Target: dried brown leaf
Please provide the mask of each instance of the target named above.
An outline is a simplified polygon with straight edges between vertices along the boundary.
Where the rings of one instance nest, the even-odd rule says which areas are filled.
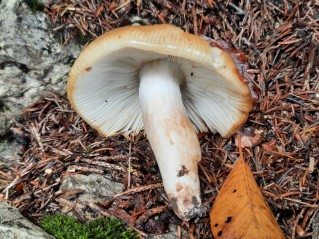
[[[222,187],[222,188],[217,197],[214,205],[210,213],[211,224],[211,228],[215,238],[233,238],[231,239],[242,238],[248,239],[251,238],[272,238],[285,238],[274,217],[268,205],[260,191],[249,167],[244,161],[242,154],[241,156],[228,176]]]

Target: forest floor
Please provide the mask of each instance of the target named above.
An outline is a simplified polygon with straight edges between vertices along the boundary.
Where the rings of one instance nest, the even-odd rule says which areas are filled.
[[[210,206],[214,203],[217,194],[238,156],[236,136],[241,135],[245,159],[250,166],[261,191],[271,208],[279,224],[287,238],[311,238],[313,231],[312,224],[319,212],[319,183],[318,172],[319,150],[319,1],[294,1],[290,0],[274,1],[243,0],[239,1],[199,1],[153,0],[147,1],[55,0],[48,4],[44,10],[52,19],[53,27],[61,39],[61,44],[66,44],[73,38],[88,42],[107,31],[136,22],[143,24],[171,23],[189,32],[226,42],[234,48],[245,54],[249,69],[243,69],[253,84],[258,94],[258,101],[247,122],[236,135],[229,139],[223,139],[217,134],[199,134],[202,153],[202,159],[199,166],[203,204]],[[97,216],[109,213],[122,219],[142,234],[154,235],[166,232],[170,223],[184,227],[192,238],[213,238],[208,215],[183,223],[175,216],[166,199],[162,185],[159,170],[147,139],[141,134],[130,140],[120,136],[104,139],[86,124],[81,119],[71,108],[66,98],[52,94],[42,98],[26,109],[11,129],[21,144],[22,160],[13,167],[4,168],[0,173],[0,181],[7,183],[6,192],[3,187],[1,196],[18,208],[26,216],[36,221],[45,213],[61,211],[76,194],[65,195],[55,194],[61,183],[61,178],[73,172],[111,174],[115,180],[123,183],[128,191],[103,205],[90,205],[87,209],[94,211]],[[74,214],[81,220],[85,220],[82,215]]]

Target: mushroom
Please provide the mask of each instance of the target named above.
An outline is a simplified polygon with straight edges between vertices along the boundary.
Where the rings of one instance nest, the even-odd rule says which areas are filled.
[[[201,151],[197,132],[218,132],[224,137],[229,137],[244,124],[253,105],[250,90],[243,81],[230,55],[218,47],[212,47],[202,38],[185,32],[175,26],[163,24],[148,26],[131,26],[119,28],[100,36],[85,48],[75,62],[69,74],[67,90],[68,97],[73,107],[85,121],[103,135],[108,137],[116,134],[133,135],[144,129],[156,158],[162,177],[164,187],[174,212],[185,221],[202,213],[200,193],[200,186],[198,174],[198,164],[201,158]]]

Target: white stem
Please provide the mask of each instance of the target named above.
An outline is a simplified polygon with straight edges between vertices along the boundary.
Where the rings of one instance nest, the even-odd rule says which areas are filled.
[[[176,63],[160,60],[147,63],[143,66],[140,72],[140,83],[139,94],[144,124],[145,131],[154,153],[161,173],[165,190],[170,200],[172,207],[177,215],[183,220],[187,220],[199,214],[201,204],[198,171],[198,163],[201,157],[200,147],[196,132],[193,128],[182,101],[182,97],[180,89],[180,85],[184,76]]]

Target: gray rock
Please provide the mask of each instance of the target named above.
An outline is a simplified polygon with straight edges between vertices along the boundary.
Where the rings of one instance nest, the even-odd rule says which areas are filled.
[[[79,47],[74,44],[69,44],[63,47],[50,27],[48,17],[42,12],[37,12],[30,10],[23,1],[15,0],[8,0],[4,1],[0,1],[0,135],[4,135],[12,121],[12,119],[15,115],[19,114],[22,109],[39,98],[47,92],[52,91],[57,92],[61,94],[65,94],[65,85],[69,68],[73,61],[79,53]]]
[[[11,239],[55,239],[51,236],[42,229],[24,218],[16,208],[13,208],[7,204],[0,202],[0,238]]]
[[[178,235],[177,226],[173,225],[170,225],[169,230],[170,228],[170,232],[168,233],[163,234],[150,237],[146,238],[147,239],[174,239],[179,238]],[[181,231],[181,239],[188,239],[190,238],[187,234],[183,228]]]
[[[123,192],[124,188],[123,184],[115,182],[110,179],[108,175],[104,176],[99,174],[93,174],[87,175],[78,174],[72,175],[66,177],[62,183],[59,190],[61,191],[68,190],[79,189],[83,190],[83,193],[77,197],[77,201],[84,205],[87,205],[91,203],[102,203],[109,199],[112,200],[111,196],[119,193]],[[178,238],[177,226],[173,225],[170,225],[170,232],[160,235],[152,236],[145,239],[174,239]],[[187,233],[182,229],[182,239],[188,239]]]
[[[0,166],[1,164],[1,163],[5,163],[9,165],[16,163],[16,161],[20,159],[20,154],[19,145],[15,142],[13,142],[13,143],[6,139],[1,139],[0,142]],[[0,184],[1,186],[1,182]]]
[[[84,190],[77,199],[83,204],[98,203],[102,203],[108,200],[113,199],[111,197],[116,194],[121,192],[125,189],[123,184],[112,181],[110,176],[107,175],[105,176],[98,174],[93,174],[87,175],[77,174],[75,175],[71,175],[66,178],[62,183],[60,187],[60,191],[67,190],[79,189]]]

